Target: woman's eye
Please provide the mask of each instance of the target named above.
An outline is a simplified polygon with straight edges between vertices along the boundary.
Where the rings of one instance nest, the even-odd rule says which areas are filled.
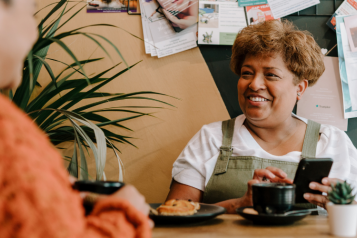
[[[280,77],[274,74],[270,73],[269,73],[265,75],[267,76],[266,77],[280,78]]]
[[[242,71],[242,75],[251,75],[254,74],[248,71],[244,71],[243,73]]]

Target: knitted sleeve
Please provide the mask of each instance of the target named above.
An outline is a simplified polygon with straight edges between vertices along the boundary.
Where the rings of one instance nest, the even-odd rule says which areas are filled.
[[[138,237],[146,238],[152,236],[148,223],[148,218],[139,212],[126,201],[111,197],[101,200],[94,208],[93,213],[85,218],[81,199],[78,193],[72,189],[69,180],[69,176],[63,165],[62,158],[46,137],[29,118],[5,98],[0,95],[0,238],[7,238],[13,237],[22,238],[41,238],[45,237],[58,238],[86,237],[91,238],[110,237]]]

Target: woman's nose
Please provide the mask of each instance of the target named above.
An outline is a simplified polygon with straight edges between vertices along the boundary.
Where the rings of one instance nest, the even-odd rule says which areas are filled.
[[[255,76],[252,80],[249,85],[249,88],[254,91],[257,91],[262,90],[266,88],[265,83],[264,77],[257,75],[255,75]]]

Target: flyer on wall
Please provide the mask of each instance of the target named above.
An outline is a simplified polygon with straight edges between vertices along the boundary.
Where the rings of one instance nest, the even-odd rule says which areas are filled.
[[[288,0],[290,1],[284,0],[268,0],[268,4],[269,4],[273,14],[274,18],[277,19],[305,9],[318,4],[321,2],[318,0]]]
[[[194,24],[196,24],[198,20],[198,0],[157,0],[161,7],[159,10],[163,13],[170,22],[173,28],[177,33],[188,28]]]
[[[343,100],[344,118],[352,118],[357,117],[357,110],[353,110],[352,105],[352,101],[350,93],[350,88],[346,67],[347,61],[346,63],[346,57],[349,57],[344,55],[344,50],[348,49],[348,45],[343,46],[344,42],[348,44],[348,41],[342,40],[342,36],[344,27],[344,20],[345,16],[337,16],[336,19],[336,28],[337,44],[339,63],[340,76],[341,80],[342,90]]]
[[[124,3],[124,0],[87,0],[87,13],[110,13],[127,12],[127,7]]]
[[[198,35],[198,44],[226,45],[233,45],[235,39],[237,35],[240,30],[247,26],[246,18],[245,16],[244,7],[239,7],[236,0],[228,1],[213,1],[199,0],[199,12]]]
[[[241,7],[249,6],[258,5],[267,4],[267,0],[238,0],[238,5]]]
[[[140,0],[141,14],[143,24],[143,28],[144,36],[146,44],[144,44],[146,53],[159,58],[167,56],[187,50],[192,48],[197,47],[197,36],[197,23],[194,24],[186,28],[179,32],[176,32],[170,22],[165,16],[159,3],[155,0]]]
[[[264,5],[248,6],[246,8],[248,23],[250,25],[255,24],[266,21],[270,20],[274,20],[269,4],[262,4]]]
[[[349,16],[345,18],[344,19],[345,25],[349,43],[350,48],[352,52],[357,52],[357,15],[352,15],[354,16]]]
[[[332,125],[344,131],[347,131],[348,120],[344,118],[343,105],[343,99],[341,85],[341,81],[339,73],[339,63],[337,57],[328,57],[324,57],[325,71],[314,86],[307,88],[297,106],[297,115],[317,122],[323,124],[327,124]]]
[[[328,21],[327,24],[332,30],[336,31],[336,17],[338,16],[342,16],[353,15],[357,14],[357,0],[345,0],[339,7],[331,17]]]

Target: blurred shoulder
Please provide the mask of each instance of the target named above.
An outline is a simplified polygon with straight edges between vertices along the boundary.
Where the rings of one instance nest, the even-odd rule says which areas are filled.
[[[46,134],[41,130],[37,126],[30,117],[6,97],[4,95],[0,95],[0,151],[1,153],[1,148],[6,150],[10,148],[28,147],[29,148],[38,148],[40,151],[43,150],[44,146],[52,147],[50,143]]]

